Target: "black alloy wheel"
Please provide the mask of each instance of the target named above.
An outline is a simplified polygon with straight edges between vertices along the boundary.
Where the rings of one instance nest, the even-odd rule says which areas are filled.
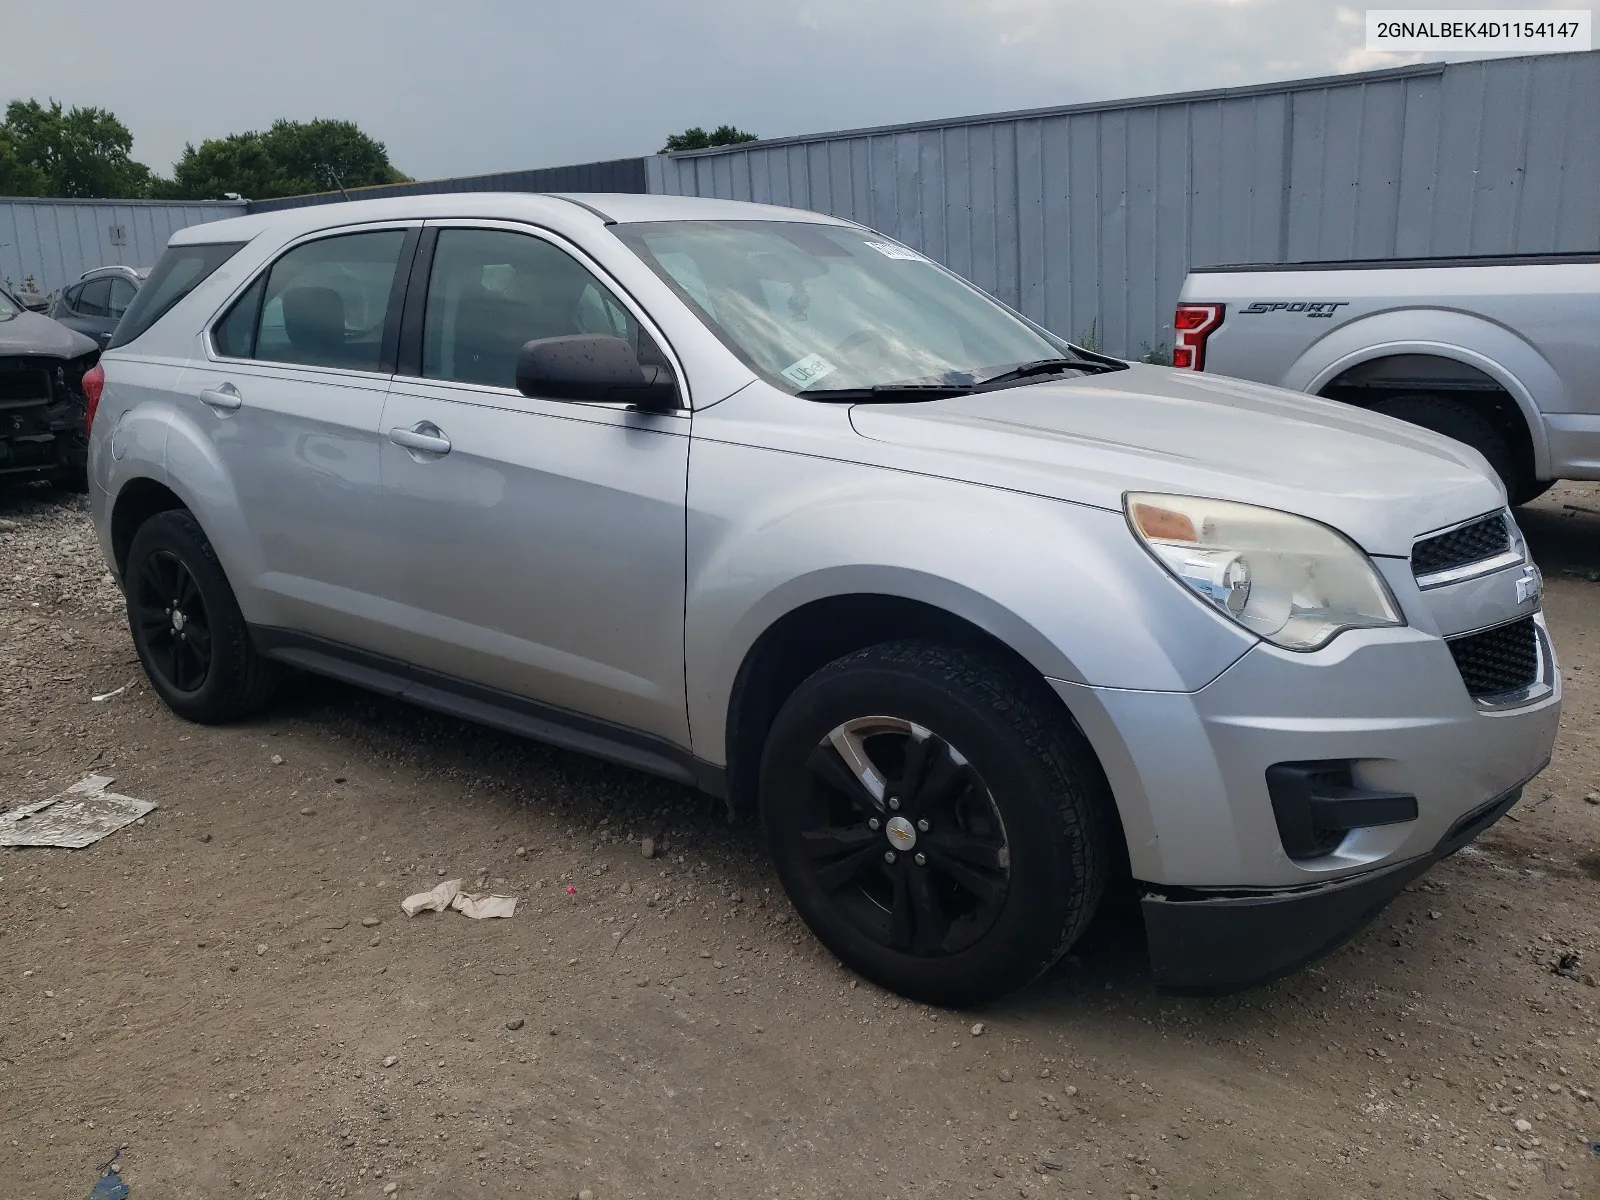
[[[185,564],[171,551],[159,550],[145,558],[134,583],[133,614],[151,665],[169,687],[180,693],[196,693],[211,673],[212,643],[209,617],[198,584]]]
[[[193,514],[176,508],[151,515],[134,533],[123,565],[129,624],[136,650],[152,686],[174,712],[187,719],[206,724],[230,721],[261,708],[270,696],[279,674],[276,664],[260,655],[217,554]]]
[[[1004,823],[985,784],[958,749],[926,728],[900,717],[871,716],[850,720],[834,728],[811,753],[807,765],[817,784],[801,833],[819,882],[864,935],[897,951],[927,957],[964,950],[990,931],[1002,910],[1009,889],[1010,855]]]
[[[812,674],[784,701],[766,737],[760,766],[759,803],[768,842],[785,892],[811,929],[847,966],[885,988],[927,1003],[961,1006],[996,998],[1038,977],[1077,939],[1097,908],[1111,866],[1114,804],[1094,753],[1042,679],[988,650],[920,641],[878,644],[843,656]]]

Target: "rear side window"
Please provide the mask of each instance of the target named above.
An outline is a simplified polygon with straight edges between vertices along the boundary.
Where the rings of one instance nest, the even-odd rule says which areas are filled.
[[[113,332],[107,348],[115,348],[129,343],[141,335],[240,249],[245,242],[228,242],[170,246],[163,254]]]
[[[119,276],[110,278],[109,315],[114,318],[121,318],[136,294],[137,288],[128,280]]]
[[[110,317],[110,278],[100,278],[84,284],[78,296],[75,307],[80,314],[93,317]]]
[[[329,237],[297,246],[276,261],[265,276],[243,293],[212,331],[217,350],[226,356],[364,371],[382,370],[384,336],[400,256],[407,235],[405,230],[386,230]]]

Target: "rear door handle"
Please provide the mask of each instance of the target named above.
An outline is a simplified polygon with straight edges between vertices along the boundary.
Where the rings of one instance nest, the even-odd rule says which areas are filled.
[[[452,444],[446,435],[433,423],[423,420],[408,429],[397,427],[390,430],[388,436],[391,442],[408,450],[426,454],[439,455],[448,454],[452,448]]]
[[[224,411],[238,410],[242,405],[242,398],[233,384],[224,382],[214,389],[200,391],[200,400],[215,410]]]

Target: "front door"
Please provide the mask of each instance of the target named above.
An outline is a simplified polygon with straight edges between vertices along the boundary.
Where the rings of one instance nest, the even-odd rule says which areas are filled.
[[[419,374],[396,376],[383,413],[382,476],[399,656],[448,680],[468,682],[688,745],[682,652],[689,416],[644,414],[613,405],[565,403],[525,397],[514,388],[517,351],[530,339],[580,333],[616,333],[648,352],[660,353],[633,310],[568,248],[521,228],[487,225],[438,228],[428,269],[429,232],[415,272],[429,280],[418,323],[408,315],[401,361]]]
[[[212,331],[207,357],[186,369],[180,387],[231,479],[245,536],[229,569],[248,619],[256,623],[375,649],[383,623],[379,605],[384,568],[379,471],[379,423],[391,373],[403,282],[399,266],[414,244],[417,230],[390,228],[323,237],[292,247],[246,290]]]

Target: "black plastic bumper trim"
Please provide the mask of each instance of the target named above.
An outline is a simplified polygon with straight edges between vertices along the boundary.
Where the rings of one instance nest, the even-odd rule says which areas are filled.
[[[1154,983],[1163,991],[1187,994],[1224,994],[1250,988],[1282,977],[1332,952],[1371,922],[1407,884],[1481,834],[1516,804],[1526,783],[1540,772],[1535,771],[1519,784],[1462,816],[1428,854],[1364,874],[1290,890],[1200,889],[1146,884],[1142,905]]]
[[[1278,763],[1266,768],[1266,781],[1281,841],[1290,859],[1314,858],[1332,852],[1353,829],[1414,821],[1419,812],[1415,795],[1363,788],[1353,784],[1350,760],[1322,760]]]

